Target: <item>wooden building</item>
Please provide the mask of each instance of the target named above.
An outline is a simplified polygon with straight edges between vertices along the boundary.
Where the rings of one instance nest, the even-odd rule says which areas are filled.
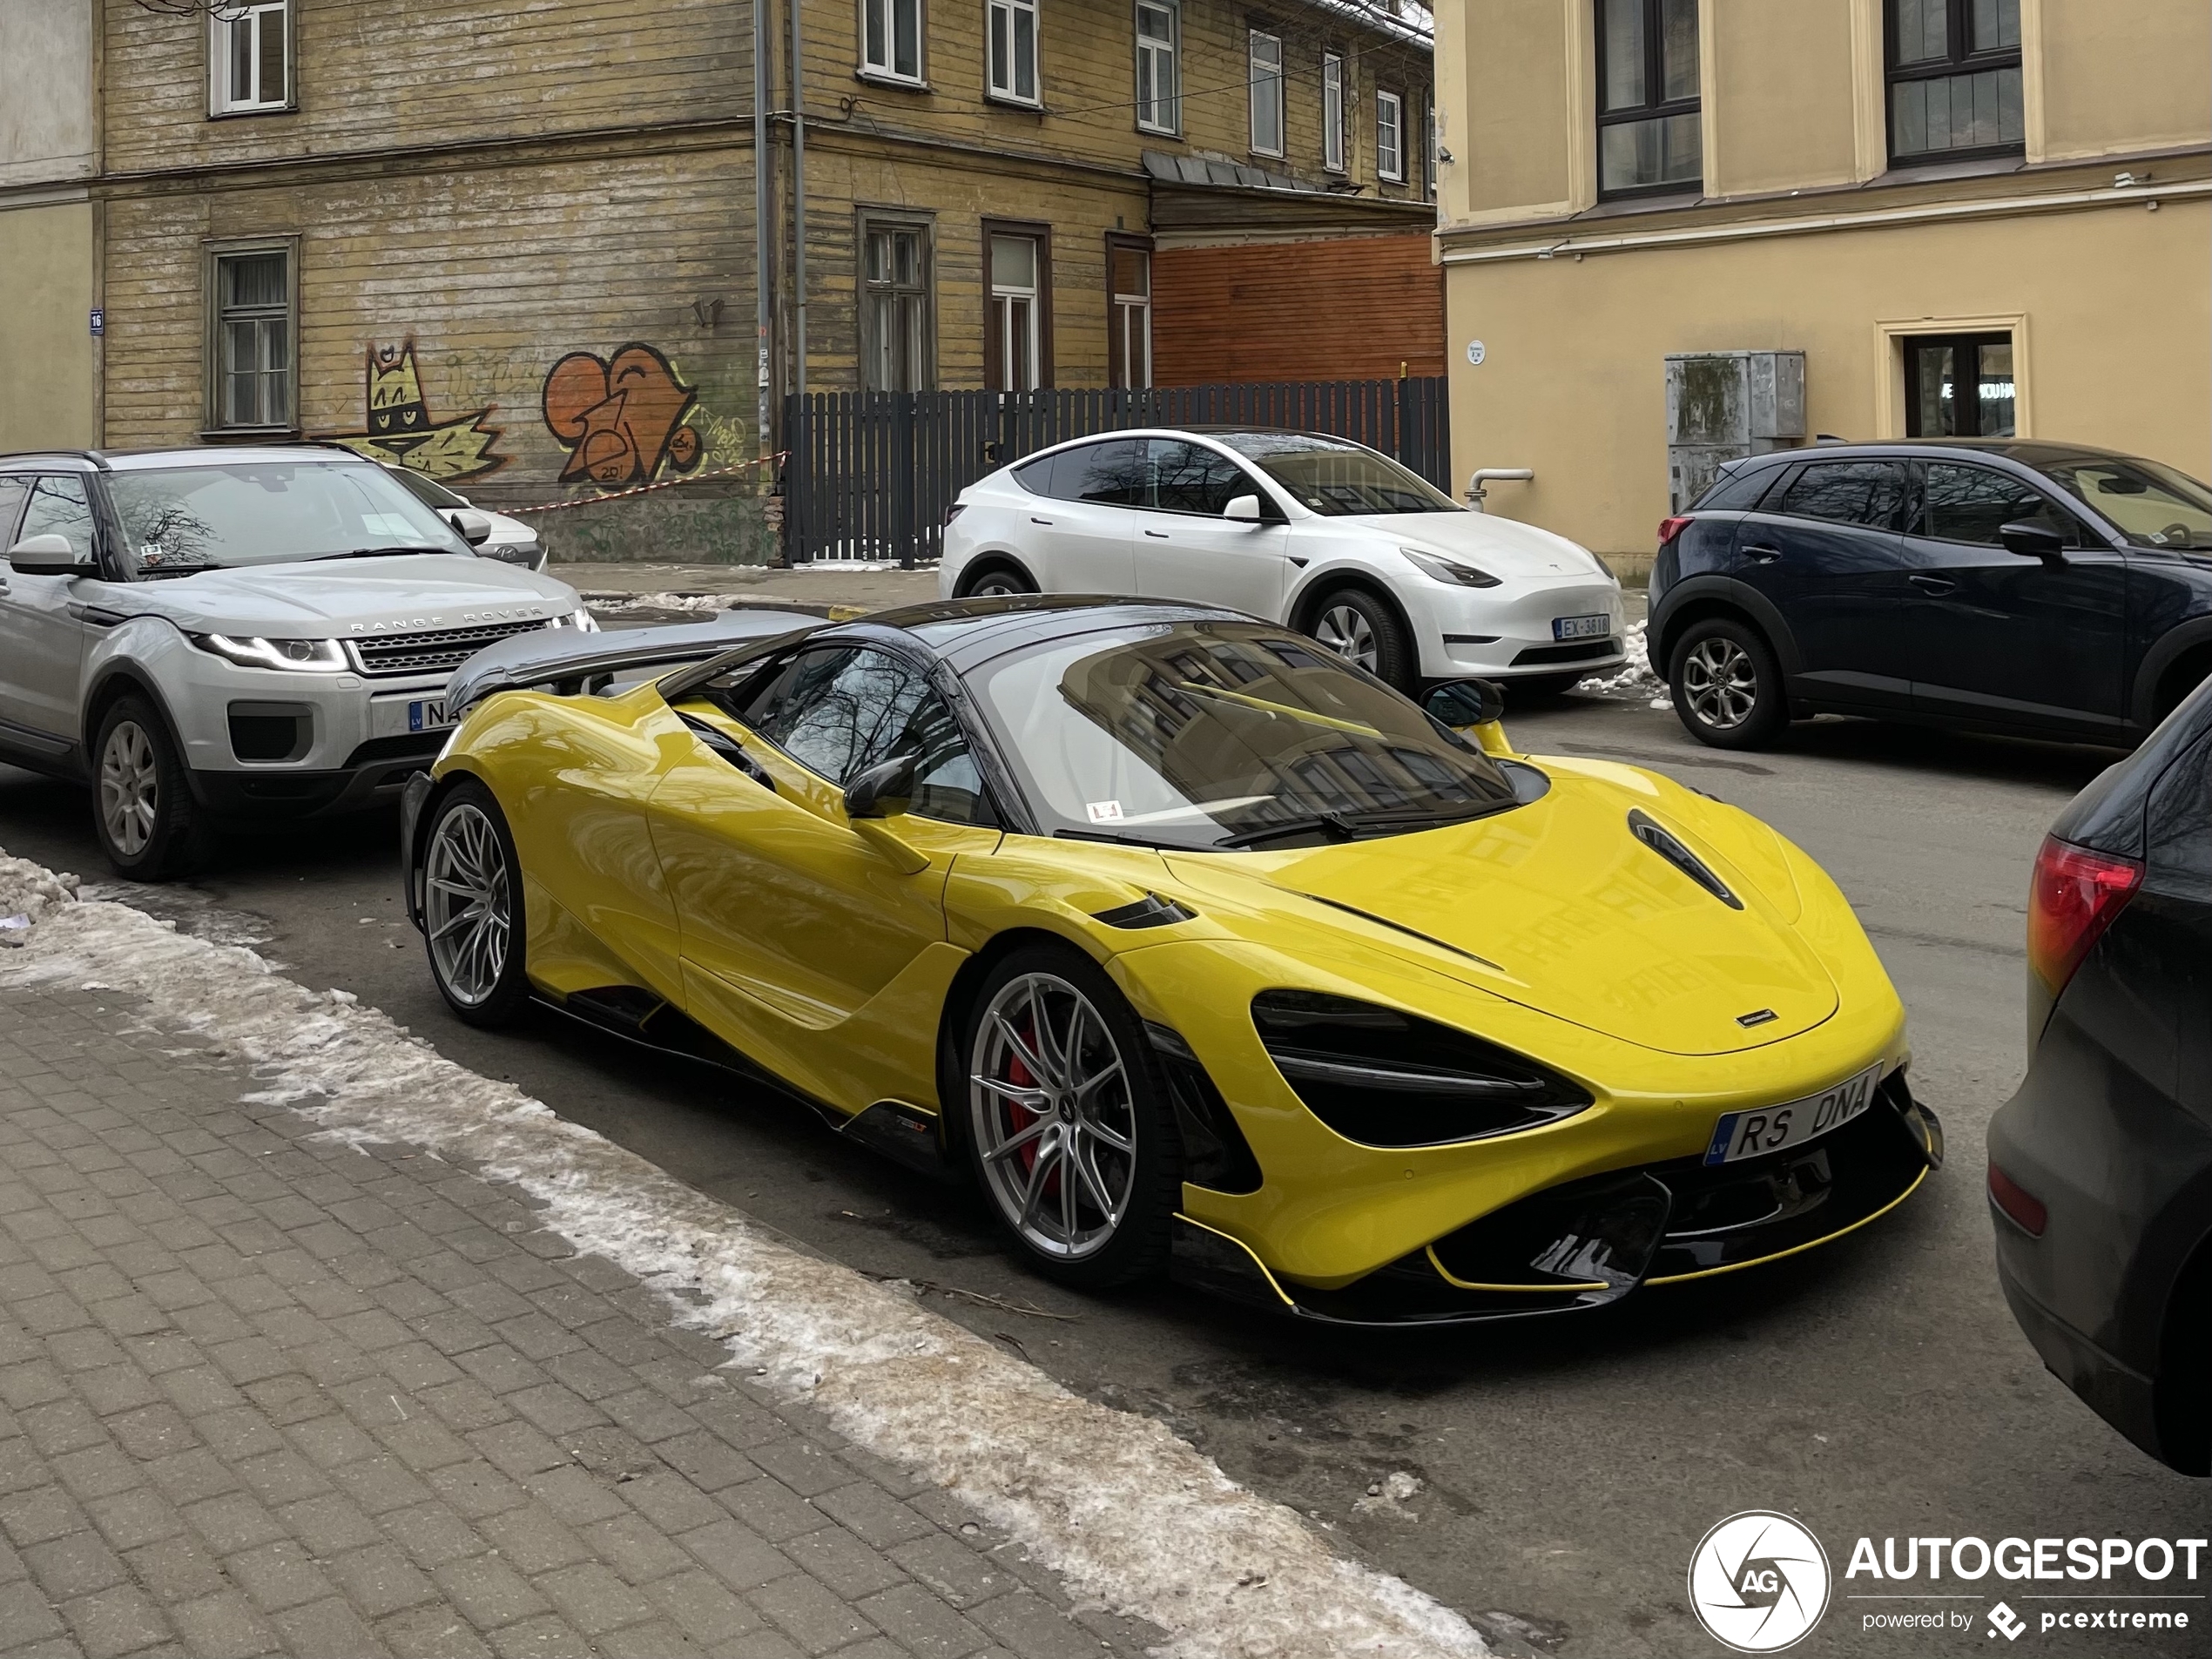
[[[710,471],[727,477],[552,520],[560,556],[761,560],[771,550],[756,499],[786,391],[1130,385],[1263,372],[1325,378],[1435,354],[1442,322],[1404,301],[1408,273],[1427,269],[1435,172],[1427,14],[1381,0],[573,0],[533,7],[509,0],[239,0],[185,17],[126,0],[90,0],[92,25],[41,57],[81,59],[98,130],[82,178],[102,334],[91,355],[91,432],[108,447],[300,436],[334,439],[432,475],[492,506],[544,505]],[[51,0],[0,0],[30,26],[74,10]],[[36,326],[0,314],[0,353]],[[0,122],[0,213],[10,206],[6,125]],[[1406,334],[1377,352],[1376,314]]]

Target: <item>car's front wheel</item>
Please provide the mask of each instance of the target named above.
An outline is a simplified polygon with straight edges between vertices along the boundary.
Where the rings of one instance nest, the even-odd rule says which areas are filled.
[[[1157,1273],[1166,1262],[1181,1183],[1179,1140],[1150,1064],[1141,1023],[1102,969],[1071,948],[1038,946],[1013,953],[988,976],[975,1000],[965,1037],[968,1151],[979,1184],[1028,1260],[1045,1275],[1081,1289],[1107,1289]]]
[[[1726,749],[1754,749],[1770,743],[1788,722],[1788,708],[1780,668],[1770,644],[1755,629],[1733,618],[1716,617],[1692,623],[1675,646],[1669,675],[1672,700],[1680,720],[1691,735],[1709,745]]]
[[[1319,644],[1402,691],[1412,692],[1415,668],[1414,654],[1406,627],[1391,606],[1364,589],[1342,588],[1324,596],[1312,612],[1312,637]]]
[[[466,779],[441,800],[424,845],[422,909],[428,954],[435,981],[447,1003],[462,1021],[489,1028],[514,1022],[528,999],[519,861],[503,814],[488,787]]]
[[[155,882],[185,874],[204,856],[208,837],[205,815],[192,795],[183,761],[159,712],[141,695],[121,696],[104,714],[95,740],[95,822],[102,847],[116,873],[129,880]]]

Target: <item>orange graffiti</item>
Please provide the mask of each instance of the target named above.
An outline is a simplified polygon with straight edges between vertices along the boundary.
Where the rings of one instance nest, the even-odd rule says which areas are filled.
[[[562,358],[547,375],[543,399],[545,424],[570,454],[559,481],[613,486],[651,481],[666,467],[685,474],[698,467],[704,450],[700,435],[684,421],[697,403],[697,388],[683,385],[667,358],[654,347],[631,342],[605,360],[583,351]]]

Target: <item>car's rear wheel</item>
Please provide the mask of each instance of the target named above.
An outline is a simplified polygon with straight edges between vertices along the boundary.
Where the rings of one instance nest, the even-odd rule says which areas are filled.
[[[1770,744],[1788,722],[1787,701],[1779,665],[1770,645],[1756,630],[1730,617],[1708,617],[1691,624],[1675,647],[1669,676],[1673,703],[1682,725],[1702,743],[1724,749],[1754,749]]]
[[[1406,629],[1391,606],[1366,590],[1344,587],[1324,596],[1314,610],[1311,634],[1318,643],[1400,691],[1411,692],[1415,663]]]
[[[959,593],[961,597],[995,597],[1024,595],[1037,592],[1036,585],[1021,570],[1002,563],[995,563],[964,582]]]
[[[424,932],[433,978],[449,1008],[467,1023],[489,1028],[511,1023],[520,1015],[528,999],[519,861],[501,809],[489,789],[470,779],[461,783],[441,801],[425,843],[423,870]]]
[[[95,741],[95,823],[102,846],[115,873],[127,880],[152,883],[185,874],[204,857],[209,836],[205,816],[192,796],[183,762],[161,715],[144,697],[131,693],[118,698],[104,714]]]
[[[1089,959],[1065,947],[1037,947],[1014,952],[988,975],[977,995],[966,1034],[968,1145],[976,1179],[1026,1258],[1046,1276],[1083,1289],[1109,1289],[1154,1274],[1165,1264],[1180,1188],[1181,1146],[1152,1070],[1141,1024],[1109,979]]]

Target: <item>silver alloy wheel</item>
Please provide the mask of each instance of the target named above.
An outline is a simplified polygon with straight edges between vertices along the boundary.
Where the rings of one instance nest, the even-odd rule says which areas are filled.
[[[998,992],[983,1013],[971,1058],[970,1113],[981,1165],[994,1200],[1028,1244],[1042,1254],[1072,1262],[1091,1257],[1109,1244],[1130,1212],[1136,1177],[1136,1125],[1128,1071],[1106,1021],[1081,988],[1054,974],[1035,972],[1011,981]]]
[[[1703,724],[1715,730],[1731,730],[1743,725],[1750,716],[1757,704],[1758,684],[1756,665],[1748,652],[1733,639],[1716,635],[1700,641],[1683,659],[1683,680],[1685,699],[1692,713]]]
[[[1378,651],[1375,634],[1367,618],[1352,605],[1339,604],[1323,612],[1313,632],[1317,642],[1371,673],[1378,671]]]
[[[984,576],[970,591],[970,597],[987,597],[1019,596],[1030,591],[1016,578],[1002,570]]]
[[[159,781],[157,760],[151,738],[136,721],[125,719],[111,729],[100,759],[99,804],[103,824],[111,845],[125,858],[136,858],[145,851],[153,835],[159,803]]]
[[[426,857],[425,919],[433,962],[443,988],[462,1005],[473,1008],[488,1001],[498,986],[507,962],[511,922],[510,884],[506,859],[495,826],[480,808],[464,802],[447,813],[439,821]]]

